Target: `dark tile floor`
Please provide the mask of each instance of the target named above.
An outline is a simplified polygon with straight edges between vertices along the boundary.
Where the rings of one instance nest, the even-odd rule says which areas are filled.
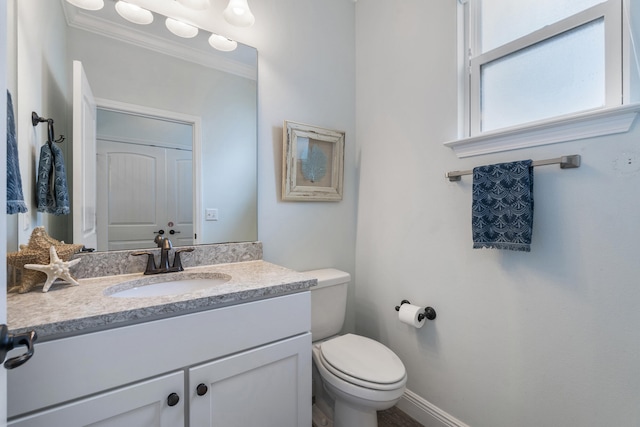
[[[393,407],[387,410],[378,412],[378,427],[423,427],[423,425],[419,423],[397,408]]]

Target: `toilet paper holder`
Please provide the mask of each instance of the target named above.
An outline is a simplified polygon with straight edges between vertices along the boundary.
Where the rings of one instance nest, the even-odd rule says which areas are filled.
[[[431,307],[426,307],[423,313],[418,314],[418,321],[422,321],[424,319],[432,320],[436,318],[436,311]],[[402,304],[410,304],[410,301],[406,300],[402,300],[399,306],[396,306],[394,310],[399,311]]]

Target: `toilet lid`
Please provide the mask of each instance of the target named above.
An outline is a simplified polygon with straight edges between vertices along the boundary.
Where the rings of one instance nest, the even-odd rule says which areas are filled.
[[[400,382],[406,375],[405,367],[399,357],[383,344],[365,337],[351,334],[346,334],[321,343],[321,350],[324,360],[336,369],[352,377],[373,383],[384,384],[390,384]]]

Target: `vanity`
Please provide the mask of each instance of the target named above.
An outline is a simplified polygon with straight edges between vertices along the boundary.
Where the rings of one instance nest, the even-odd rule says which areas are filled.
[[[167,427],[217,425],[226,427],[255,425],[308,426],[311,419],[311,372],[310,287],[318,283],[312,277],[259,260],[187,267],[184,272],[150,276],[134,273],[82,279],[77,287],[55,284],[48,293],[8,294],[9,328],[15,333],[34,328],[39,335],[33,357],[23,366],[8,372],[8,413],[10,426],[160,426]],[[215,275],[226,278],[211,287],[184,294],[134,297],[116,296],[129,284],[138,285],[148,277],[168,276],[185,274],[193,277]]]

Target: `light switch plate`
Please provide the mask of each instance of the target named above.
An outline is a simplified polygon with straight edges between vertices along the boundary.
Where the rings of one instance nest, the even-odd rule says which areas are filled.
[[[210,221],[217,221],[218,219],[218,209],[208,208],[206,209],[205,210],[205,220]]]

